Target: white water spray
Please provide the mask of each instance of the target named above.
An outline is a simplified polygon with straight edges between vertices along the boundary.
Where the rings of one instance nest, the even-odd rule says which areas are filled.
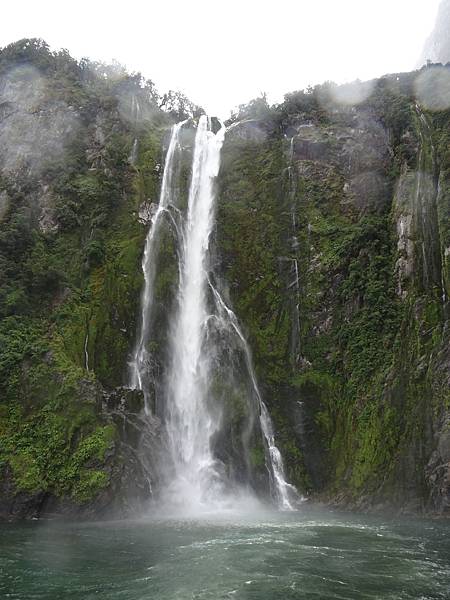
[[[214,185],[220,164],[220,152],[226,130],[223,126],[216,135],[209,129],[209,119],[203,115],[199,121],[196,137],[187,217],[183,239],[178,300],[178,312],[171,334],[171,354],[172,358],[167,381],[167,408],[166,425],[168,440],[174,471],[171,490],[176,496],[186,499],[191,506],[200,507],[209,503],[220,494],[222,479],[218,470],[219,464],[212,455],[210,442],[220,423],[220,415],[214,414],[212,408],[208,406],[209,374],[210,367],[208,353],[204,351],[207,318],[206,289],[209,239],[213,223],[214,197]]]
[[[214,436],[219,435],[222,422],[222,407],[212,392],[212,362],[215,351],[214,341],[208,340],[208,324],[212,318],[219,322],[221,328],[235,334],[244,352],[253,400],[249,399],[249,432],[253,426],[252,416],[258,414],[266,453],[266,463],[270,479],[272,496],[281,509],[292,510],[294,501],[299,499],[295,488],[286,481],[281,455],[275,444],[272,422],[259,390],[252,364],[250,351],[235,315],[226,305],[218,292],[208,280],[209,262],[209,240],[214,221],[215,195],[215,181],[220,165],[220,155],[225,133],[223,126],[216,135],[211,130],[211,121],[202,115],[197,128],[186,218],[175,207],[177,163],[180,159],[179,135],[183,122],[173,127],[164,170],[159,205],[152,218],[146,241],[142,266],[145,278],[141,309],[141,327],[130,365],[130,385],[144,392],[146,412],[150,413],[149,400],[149,386],[151,382],[151,358],[146,347],[152,328],[152,309],[154,301],[155,261],[158,254],[158,233],[165,214],[176,228],[179,245],[179,283],[176,312],[169,330],[169,358],[164,381],[164,419],[168,459],[162,469],[166,477],[166,485],[162,495],[163,501],[186,512],[196,513],[226,508],[242,504],[244,500],[227,472],[226,466],[216,457],[212,448]],[[213,300],[214,314],[208,314],[208,296]]]

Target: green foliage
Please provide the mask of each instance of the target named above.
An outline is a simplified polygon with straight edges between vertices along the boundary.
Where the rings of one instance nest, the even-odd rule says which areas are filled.
[[[327,464],[327,491],[355,497],[370,493],[394,497],[409,476],[419,495],[424,487],[425,456],[434,442],[426,428],[448,405],[448,390],[442,390],[442,362],[446,347],[445,312],[442,302],[442,286],[448,295],[449,263],[445,248],[449,248],[449,111],[426,113],[424,118],[418,116],[414,88],[416,73],[388,76],[372,82],[370,96],[355,108],[330,104],[334,83],[287,95],[282,105],[270,107],[259,99],[240,109],[243,116],[258,121],[258,131],[268,132],[265,139],[250,141],[231,134],[223,149],[217,239],[232,303],[248,334],[261,384],[275,423],[277,436],[290,478],[306,490],[312,483],[308,475],[320,466],[314,453],[315,439]],[[351,182],[356,166],[343,160],[356,128],[366,123],[384,130],[389,141],[388,154],[379,167],[387,196],[373,208],[364,197],[360,205],[353,202]],[[402,209],[413,216],[410,242],[413,246],[414,279],[403,296],[398,293],[398,206],[392,205],[399,174],[419,169],[431,175],[434,186],[440,173],[436,207],[430,193],[429,205],[420,210],[420,190],[415,190]],[[312,128],[299,131],[297,138],[322,142],[323,154],[311,160],[293,145],[293,154],[279,142],[281,136],[294,136],[300,121]],[[299,399],[313,431],[302,444],[292,422]],[[300,275],[298,295],[293,297],[291,262],[295,257]],[[299,310],[299,333],[296,347],[291,341],[295,327],[295,303]],[[304,444],[312,462],[305,461]],[[295,235],[296,248],[290,244]]]
[[[73,490],[73,496],[76,501],[80,503],[87,502],[96,496],[103,488],[107,487],[109,480],[107,473],[103,471],[88,469],[81,469],[79,472],[79,479],[75,482]]]
[[[77,107],[78,120],[76,132],[61,154],[36,176],[32,173],[0,173],[0,192],[7,193],[8,205],[2,216],[0,245],[0,465],[10,467],[17,490],[33,493],[41,491],[71,498],[80,503],[87,502],[109,484],[109,469],[115,460],[115,428],[101,412],[100,383],[108,389],[122,384],[129,350],[136,331],[135,316],[142,286],[141,257],[146,228],[136,218],[142,200],[156,200],[160,176],[155,166],[161,162],[162,139],[172,121],[157,105],[162,101],[152,83],[115,65],[111,67],[85,60],[76,62],[65,51],[51,52],[43,40],[22,40],[0,50],[0,73],[22,78],[36,72],[42,79],[47,111],[64,104]],[[45,198],[45,208],[51,227],[40,226],[39,219],[41,197]],[[138,98],[143,117],[138,123],[130,113],[133,98]],[[131,166],[129,157],[136,138],[139,150],[138,165]],[[15,70],[19,65],[33,68]]]
[[[223,148],[223,169],[220,184],[223,190],[218,210],[218,220],[220,224],[218,241],[221,251],[225,277],[229,284],[233,302],[249,333],[250,344],[254,353],[257,371],[271,382],[280,382],[286,379],[286,361],[288,357],[284,342],[290,326],[289,319],[283,299],[284,286],[280,278],[280,268],[278,258],[283,251],[283,231],[287,218],[280,217],[279,204],[281,200],[280,177],[282,170],[282,155],[280,142],[267,141],[266,143],[236,142]]]
[[[26,360],[35,359],[40,360],[49,347],[44,338],[45,326],[43,320],[33,319],[22,319],[10,316],[0,321],[0,389],[6,390],[8,380],[15,375],[21,363]]]
[[[99,425],[96,404],[94,383],[82,383],[75,373],[67,373],[56,376],[53,369],[45,363],[37,363],[33,366],[29,366],[18,381],[13,377],[9,377],[9,384],[5,396],[9,403],[1,405],[0,420],[1,441],[0,452],[0,462],[10,464],[17,489],[32,492],[40,490],[50,491],[58,495],[72,494],[77,499],[76,486],[84,479],[82,473],[96,466],[101,468],[107,450],[114,442],[115,430],[114,425]],[[25,394],[25,406],[22,399]]]
[[[273,416],[289,479],[305,491],[313,488],[313,477],[293,419],[299,400],[308,412],[312,434],[327,451],[327,489],[359,495],[384,487],[395,490],[397,474],[411,455],[420,480],[428,437],[424,425],[439,416],[449,401],[448,391],[439,380],[439,361],[446,344],[442,295],[449,295],[450,199],[449,110],[425,115],[431,135],[425,136],[415,105],[413,74],[383,78],[373,83],[372,94],[357,107],[329,107],[332,82],[287,95],[280,106],[270,106],[264,95],[245,106],[232,119],[242,118],[257,126],[256,139],[244,139],[231,130],[223,146],[215,240],[221,269],[232,304],[247,334],[262,391]],[[116,429],[101,412],[100,391],[121,385],[136,326],[136,312],[142,286],[141,257],[146,229],[137,219],[140,204],[158,199],[164,138],[171,121],[202,112],[178,92],[160,96],[152,83],[120,66],[73,60],[66,51],[51,52],[43,40],[22,40],[0,50],[0,74],[27,78],[32,73],[15,67],[32,66],[43,79],[47,109],[59,104],[77,107],[78,130],[62,154],[36,176],[23,173],[0,173],[0,190],[8,199],[0,230],[0,467],[10,466],[17,489],[32,493],[45,491],[84,503],[107,487],[116,445]],[[422,285],[427,259],[417,260],[419,243],[413,233],[415,277],[403,298],[396,293],[397,238],[393,194],[399,173],[419,168],[440,177],[435,213],[418,214],[415,199],[408,199],[415,226],[436,219],[437,255],[443,270],[437,286]],[[386,182],[386,202],[381,207],[357,206],[346,191],[355,176],[343,146],[365,120],[385,131],[388,150],[378,173]],[[165,320],[177,280],[174,236],[169,226],[163,231],[155,281],[155,338],[149,342],[156,353],[164,351]],[[301,122],[309,124],[324,150],[315,160],[291,156],[286,140]],[[238,432],[246,410],[242,390],[215,389],[227,398],[231,431]],[[257,445],[250,450],[250,461],[257,470],[264,464],[263,448]],[[51,227],[39,225],[40,202],[44,199]],[[180,166],[180,188],[186,188],[191,172],[186,164]],[[132,165],[129,158],[136,139],[139,152]],[[138,101],[142,117],[132,111]],[[300,275],[294,283],[294,263]]]
[[[320,394],[331,395],[335,393],[336,382],[330,374],[326,372],[321,372],[313,370],[308,370],[301,373],[298,373],[292,377],[291,383],[296,389],[303,390],[310,388],[318,389]]]
[[[265,464],[265,452],[263,447],[261,445],[250,448],[250,463],[254,469],[263,467]]]

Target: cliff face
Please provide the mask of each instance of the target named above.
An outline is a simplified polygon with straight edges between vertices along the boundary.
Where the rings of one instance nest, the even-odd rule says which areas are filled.
[[[450,371],[449,322],[449,111],[425,112],[416,102],[414,94],[416,74],[391,76],[372,83],[368,99],[351,106],[342,103],[343,94],[331,86],[322,86],[309,93],[292,94],[274,110],[257,101],[230,131],[224,150],[217,237],[223,270],[233,304],[246,326],[265,394],[275,420],[291,480],[317,497],[361,508],[392,506],[402,510],[448,513],[450,507],[449,396]]]
[[[439,7],[435,25],[431,33],[424,46],[421,57],[419,62],[419,66],[423,65],[428,60],[435,62],[439,62],[443,64],[450,62],[450,0],[442,0]]]
[[[405,510],[448,512],[450,505],[449,319],[450,199],[449,110],[430,111],[415,102],[415,73],[389,77],[353,88],[326,86],[288,96],[282,105],[270,108],[262,100],[251,103],[228,129],[218,184],[217,223],[212,242],[213,268],[223,292],[246,330],[264,397],[276,425],[276,435],[291,481],[314,497],[361,507],[392,505]],[[23,41],[0,51],[0,518],[20,518],[53,513],[87,516],[130,513],[151,497],[149,478],[157,485],[158,421],[143,415],[141,393],[126,390],[127,362],[136,334],[138,305],[142,287],[141,260],[145,236],[159,190],[162,160],[170,124],[194,112],[185,99],[169,94],[160,98],[150,83],[107,66],[73,61],[65,52],[51,53],[43,42]],[[173,239],[169,227],[163,234],[155,285],[155,318],[159,324],[150,343],[156,372],[163,365],[168,308],[172,303],[176,278]],[[229,434],[217,442],[218,452],[228,453],[228,441],[239,428],[233,407]],[[179,185],[186,187],[190,172],[182,165]],[[185,146],[192,145],[192,131],[186,130]]]
[[[25,40],[0,51],[0,201],[1,213],[0,250],[0,433],[0,517],[26,517],[55,511],[94,516],[111,509],[122,515],[151,494],[147,483],[149,466],[140,459],[139,445],[152,443],[150,432],[144,441],[140,432],[152,430],[143,426],[141,395],[122,390],[129,350],[136,332],[136,314],[142,283],[140,264],[151,202],[157,199],[164,135],[174,118],[158,109],[158,98],[150,83],[143,87],[140,77],[101,65],[73,61],[65,52],[51,53],[43,42]]]

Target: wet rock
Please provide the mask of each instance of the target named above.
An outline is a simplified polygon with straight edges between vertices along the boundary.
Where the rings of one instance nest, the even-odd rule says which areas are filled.
[[[3,117],[0,121],[0,165],[6,173],[14,173],[24,166],[32,177],[40,173],[44,167],[54,160],[60,159],[78,129],[78,116],[75,110],[60,100],[53,101],[47,90],[47,81],[38,70],[30,66],[25,65],[13,68],[0,78],[0,104],[4,105]]]
[[[298,136],[294,138],[294,145],[293,149],[294,153],[294,157],[298,160],[308,160],[327,161],[330,155],[329,147],[326,141],[313,140],[301,138]]]
[[[126,413],[139,414],[144,408],[144,396],[142,391],[123,387],[121,387],[109,392],[103,392],[103,399],[108,410],[120,410]]]
[[[54,202],[48,186],[44,185],[38,201],[40,212],[38,220],[38,226],[40,231],[45,234],[58,232],[59,224],[56,218],[54,208]]]
[[[242,140],[258,142],[264,142],[271,130],[271,126],[261,120],[253,119],[240,121],[229,127],[227,134],[227,139],[230,143],[234,140]]]
[[[0,521],[14,521],[26,519],[37,518],[39,514],[46,497],[46,493],[42,491],[36,493],[28,492],[18,492],[15,485],[13,475],[8,465],[0,471]]]
[[[0,191],[0,220],[4,217],[9,207],[10,202],[8,194],[6,191],[2,191],[1,193]]]
[[[389,201],[389,186],[387,180],[379,173],[371,171],[366,171],[353,176],[349,183],[347,192],[353,196],[353,203],[356,207],[361,215],[369,213],[380,213],[385,209],[386,205]]]
[[[450,412],[446,412],[440,422],[436,436],[437,446],[430,459],[426,467],[425,471],[427,483],[430,490],[429,504],[431,509],[439,514],[450,514]]]
[[[148,199],[140,204],[138,212],[138,218],[139,222],[147,226],[150,224],[153,217],[157,209],[157,205],[153,202]]]

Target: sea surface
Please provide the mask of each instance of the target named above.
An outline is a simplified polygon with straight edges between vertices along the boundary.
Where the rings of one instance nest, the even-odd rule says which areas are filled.
[[[306,508],[293,513],[254,511],[250,514],[229,513],[205,515],[200,518],[150,518],[132,521],[93,523],[66,523],[42,521],[0,525],[0,598],[18,599],[87,600],[202,600],[237,599],[268,600],[318,599],[423,599],[450,599],[450,522],[443,520],[406,519],[343,514]]]

